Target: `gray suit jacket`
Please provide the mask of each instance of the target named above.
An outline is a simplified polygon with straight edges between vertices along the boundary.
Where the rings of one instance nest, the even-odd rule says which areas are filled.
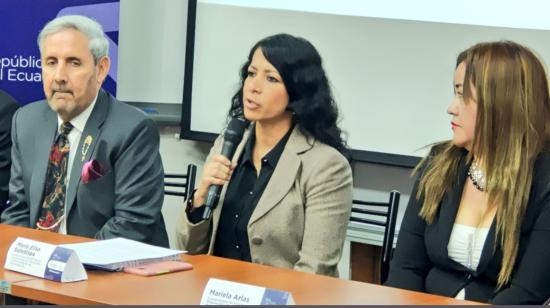
[[[250,219],[248,226],[249,243],[253,262],[277,267],[294,269],[299,271],[338,276],[337,265],[340,259],[352,203],[352,177],[350,165],[346,159],[333,148],[305,136],[295,126],[271,178],[262,195]],[[226,184],[222,191],[218,207],[214,210],[212,219],[195,224],[189,222],[184,210],[180,216],[177,226],[177,240],[179,247],[193,253],[212,253],[218,224],[227,187]],[[235,154],[233,161],[237,161],[249,136],[247,131]],[[220,136],[211,150],[207,162],[211,159],[213,153],[220,153],[222,141]]]
[[[0,212],[3,210],[8,199],[8,185],[10,176],[11,156],[11,128],[12,118],[19,105],[18,105],[13,98],[3,91],[0,90]]]
[[[159,150],[159,133],[155,123],[142,112],[117,100],[105,91],[100,90],[97,101],[85,127],[75,156],[67,191],[67,233],[100,239],[123,237],[161,246],[168,246],[168,240],[161,212],[163,201],[163,168]],[[13,120],[12,174],[10,181],[10,207],[2,214],[2,222],[5,223],[35,228],[40,213],[50,148],[57,130],[57,115],[50,108],[44,100],[26,106],[17,111]],[[81,173],[84,163],[93,159],[97,160],[107,170],[103,176],[86,184],[81,181]],[[91,137],[92,141],[87,151],[85,148],[85,139]]]

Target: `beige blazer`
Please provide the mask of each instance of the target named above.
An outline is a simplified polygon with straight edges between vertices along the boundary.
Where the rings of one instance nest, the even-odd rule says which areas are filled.
[[[296,126],[289,138],[271,178],[262,195],[248,223],[248,235],[252,262],[301,271],[334,276],[338,276],[337,265],[340,259],[351,209],[352,199],[352,173],[348,162],[336,149],[304,136]],[[213,219],[194,224],[188,221],[185,211],[179,216],[176,231],[177,245],[192,254],[213,253],[214,241],[227,187],[226,184],[222,190],[218,207],[213,211]],[[250,134],[247,130],[232,160],[238,161]],[[219,136],[210,152],[207,161],[212,158],[213,153],[220,153],[223,139]]]

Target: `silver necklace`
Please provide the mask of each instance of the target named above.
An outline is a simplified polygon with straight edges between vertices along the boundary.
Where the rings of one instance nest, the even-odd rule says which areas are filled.
[[[468,171],[468,176],[472,182],[475,188],[483,192],[486,190],[486,179],[484,171],[482,170],[481,169],[475,161],[473,161]]]

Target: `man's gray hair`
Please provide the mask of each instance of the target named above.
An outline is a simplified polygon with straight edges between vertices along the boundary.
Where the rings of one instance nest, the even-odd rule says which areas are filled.
[[[54,19],[47,23],[41,31],[38,37],[38,45],[41,52],[43,48],[43,42],[47,36],[60,32],[67,29],[74,29],[84,34],[89,40],[89,48],[93,56],[95,64],[97,64],[101,58],[108,55],[109,45],[102,28],[100,24],[90,18],[78,15],[66,15]]]

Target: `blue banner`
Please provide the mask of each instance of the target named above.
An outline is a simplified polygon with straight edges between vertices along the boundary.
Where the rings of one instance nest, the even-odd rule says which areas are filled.
[[[104,89],[116,95],[119,18],[119,0],[0,0],[0,27],[1,31],[0,40],[0,89],[7,92],[22,105],[45,98],[41,76],[41,62],[37,39],[39,33],[46,23],[56,17],[64,15],[82,15],[92,18],[101,24],[107,36],[109,43],[109,55],[111,59],[111,67],[108,75],[103,85]]]

